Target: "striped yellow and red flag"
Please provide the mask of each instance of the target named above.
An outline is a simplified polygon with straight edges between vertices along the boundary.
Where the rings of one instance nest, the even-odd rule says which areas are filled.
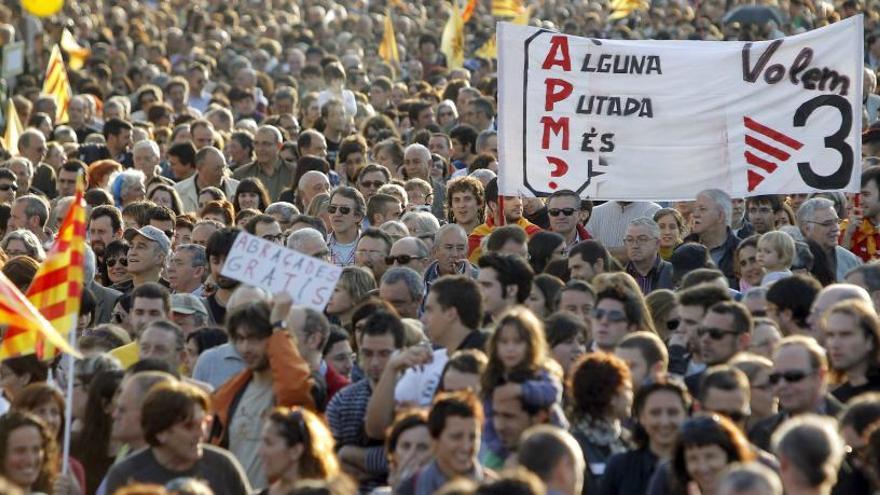
[[[515,17],[521,14],[523,9],[522,0],[491,0],[491,15],[497,17]]]
[[[53,344],[66,352],[78,357],[78,353],[70,347],[61,335],[56,332],[52,326],[6,276],[0,273],[0,325],[10,325],[0,345],[0,359],[34,353],[38,339],[42,336]]]
[[[477,0],[469,0],[461,14],[463,22],[467,23],[472,16],[476,7]]]
[[[69,55],[69,62],[68,64],[72,70],[78,70],[82,68],[89,57],[91,53],[90,49],[82,47],[73,36],[68,29],[64,28],[62,32],[62,36],[60,42],[61,48]]]
[[[72,95],[72,91],[69,82],[60,47],[56,44],[52,49],[42,90],[43,93],[53,96],[55,99],[57,109],[55,119],[55,124],[66,123],[68,120],[67,108]]]
[[[8,329],[0,351],[0,356],[7,352],[11,355],[22,355],[36,352],[39,358],[46,360],[51,359],[60,352],[71,353],[72,350],[64,339],[76,326],[83,291],[84,275],[86,216],[83,198],[84,178],[79,177],[76,195],[68,210],[57,237],[45,261],[41,264],[27,293],[27,298],[49,324],[52,332],[40,331],[35,333],[33,328],[28,328],[15,324]]]

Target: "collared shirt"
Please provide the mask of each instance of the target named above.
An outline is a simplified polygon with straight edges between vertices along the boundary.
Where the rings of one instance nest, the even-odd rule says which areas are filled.
[[[277,201],[283,191],[287,188],[291,186],[296,171],[294,166],[280,158],[278,158],[275,163],[274,170],[271,176],[266,174],[262,166],[254,161],[248,164],[238,167],[233,174],[235,178],[240,180],[249,177],[258,178],[266,188],[269,194],[271,202]]]
[[[245,365],[243,360],[235,349],[232,343],[226,343],[219,346],[204,351],[199,357],[194,368],[192,376],[194,379],[208,383],[216,389],[223,385],[228,379],[234,376],[244,369]]]
[[[651,202],[634,202],[622,205],[617,201],[609,201],[594,208],[586,227],[593,237],[607,248],[613,248],[622,247],[627,227],[631,220],[642,217],[652,218],[654,213],[661,208],[658,204]]]
[[[658,254],[651,268],[647,274],[643,275],[638,271],[632,261],[628,262],[626,266],[626,272],[632,276],[639,286],[643,294],[646,295],[655,289],[654,284],[658,274],[657,273],[661,260]]]

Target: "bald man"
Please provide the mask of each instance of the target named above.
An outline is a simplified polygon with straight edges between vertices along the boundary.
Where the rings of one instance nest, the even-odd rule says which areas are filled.
[[[45,137],[42,132],[34,128],[29,128],[21,134],[18,143],[19,154],[24,157],[29,159],[33,166],[34,175],[32,181],[32,187],[38,191],[31,191],[44,194],[51,199],[57,195],[56,186],[56,174],[53,168],[43,161],[48,150]]]
[[[838,283],[826,286],[818,293],[811,307],[811,311],[807,318],[807,322],[810,328],[811,335],[821,342],[823,334],[821,323],[825,312],[835,304],[841,301],[854,299],[863,301],[873,307],[873,302],[867,291],[863,288],[850,283]]]
[[[301,203],[303,211],[307,209],[314,197],[322,193],[328,193],[332,187],[326,174],[315,170],[312,170],[305,173],[300,179],[298,186],[297,196],[301,199]]]

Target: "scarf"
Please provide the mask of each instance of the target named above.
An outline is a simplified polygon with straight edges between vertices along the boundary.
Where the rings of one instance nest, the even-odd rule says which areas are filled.
[[[583,417],[575,424],[574,429],[582,434],[592,444],[609,450],[609,456],[615,454],[625,452],[629,450],[627,445],[622,437],[623,431],[620,421],[618,420],[609,421],[604,419],[596,419],[589,417]]]

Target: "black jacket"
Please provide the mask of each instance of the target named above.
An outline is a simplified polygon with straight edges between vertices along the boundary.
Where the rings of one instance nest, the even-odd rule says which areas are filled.
[[[734,253],[741,240],[728,226],[727,231],[727,237],[723,244],[715,249],[722,249],[723,252],[716,268],[723,273],[729,282],[729,287],[734,288],[738,287],[737,279],[735,274],[734,265]],[[684,239],[685,242],[695,242],[700,243],[699,234],[691,234]],[[710,255],[713,250],[710,249]]]
[[[650,481],[659,463],[659,459],[648,447],[638,449],[612,456],[607,462],[604,475],[600,481],[598,495],[618,495],[641,494],[647,493]]]
[[[775,431],[785,420],[789,418],[788,414],[784,412],[779,413],[760,421],[751,428],[748,435],[750,442],[764,450],[770,450],[770,441],[772,436]],[[823,404],[820,411],[816,411],[818,414],[836,417],[843,407],[841,403],[830,394],[826,394]]]

